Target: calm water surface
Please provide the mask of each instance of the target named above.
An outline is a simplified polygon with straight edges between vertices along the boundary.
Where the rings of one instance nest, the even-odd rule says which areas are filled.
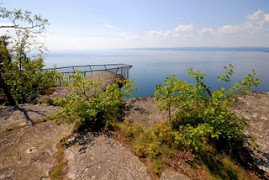
[[[254,90],[263,91],[269,91],[269,56],[268,49],[235,49],[196,49],[155,49],[111,50],[101,50],[82,52],[52,52],[45,57],[45,61],[46,67],[53,67],[53,65],[61,66],[78,65],[121,63],[134,65],[130,70],[130,79],[135,79],[135,85],[140,89],[134,93],[134,96],[152,96],[156,85],[162,83],[165,77],[172,75],[174,75],[189,82],[193,81],[188,76],[186,72],[188,68],[192,67],[206,73],[206,83],[213,89],[220,87],[222,85],[217,81],[217,77],[222,71],[224,66],[231,64],[235,65],[234,66],[235,73],[232,80],[234,82],[242,78],[254,69],[258,78],[260,78],[261,82],[260,86]]]

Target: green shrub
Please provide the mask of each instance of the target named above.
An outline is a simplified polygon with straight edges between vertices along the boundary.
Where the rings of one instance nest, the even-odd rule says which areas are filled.
[[[113,127],[113,123],[121,116],[121,108],[124,103],[124,97],[132,95],[129,93],[133,90],[132,82],[124,80],[118,80],[114,83],[107,86],[105,90],[101,90],[101,80],[95,81],[82,77],[81,72],[77,72],[72,78],[72,82],[68,84],[71,93],[60,100],[56,103],[62,106],[62,109],[59,115],[64,122],[69,123],[74,123],[77,130],[81,130],[86,128],[90,128],[93,130],[97,130],[103,127]],[[124,84],[124,87],[121,89],[119,84]]]
[[[226,151],[220,151],[224,154],[219,156],[219,147],[228,149],[228,152],[233,152],[233,148],[241,151],[244,147],[242,143],[246,142],[247,138],[245,138],[244,133],[246,126],[246,120],[236,115],[231,111],[230,107],[233,101],[231,96],[237,93],[245,94],[251,91],[251,87],[259,85],[259,80],[255,78],[255,72],[249,75],[243,80],[227,89],[222,88],[211,92],[209,87],[204,83],[205,74],[189,69],[190,76],[196,79],[195,83],[191,84],[172,76],[165,79],[165,86],[158,85],[155,94],[157,100],[157,107],[162,110],[168,111],[169,117],[169,121],[159,122],[154,126],[149,128],[134,124],[129,123],[126,121],[118,126],[120,130],[134,149],[135,154],[141,158],[148,164],[149,172],[159,176],[162,170],[166,165],[175,166],[173,163],[178,160],[180,151],[186,152],[193,155],[189,161],[194,164],[200,161],[200,165],[204,165],[208,171],[210,178],[224,179],[240,177],[241,175],[245,177],[245,171],[229,159],[222,157],[227,157]],[[219,80],[228,83],[233,72],[231,64],[229,67],[225,67],[225,72],[219,76]],[[197,161],[193,162],[193,156]]]
[[[257,86],[259,84],[259,80],[255,77],[255,73],[254,71],[243,80],[235,84],[228,89],[223,88],[215,90],[211,92],[209,87],[205,83],[205,74],[190,68],[188,71],[189,75],[197,81],[193,84],[188,83],[173,76],[166,78],[164,86],[158,85],[155,92],[155,96],[158,101],[158,105],[159,109],[168,111],[169,119],[173,129],[175,138],[174,145],[181,146],[183,145],[192,147],[194,151],[199,152],[203,150],[207,143],[219,144],[221,142],[230,143],[228,142],[235,141],[240,142],[244,141],[244,131],[247,125],[245,119],[234,114],[230,108],[232,101],[231,96],[238,93],[244,94],[249,93],[253,86]],[[224,67],[224,73],[219,76],[218,80],[222,82],[230,82],[230,78],[233,73],[233,66],[231,65],[228,67]],[[175,111],[173,115],[171,113],[171,107]]]

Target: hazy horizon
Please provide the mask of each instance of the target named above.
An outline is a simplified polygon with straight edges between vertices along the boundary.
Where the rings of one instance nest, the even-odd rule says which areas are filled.
[[[73,53],[82,52],[82,53],[94,51],[100,51],[127,50],[184,50],[182,51],[189,50],[195,50],[193,51],[199,50],[203,51],[212,50],[217,50],[224,51],[222,50],[229,51],[250,51],[267,52],[265,53],[269,52],[269,46],[237,46],[239,47],[231,46],[222,47],[218,46],[188,46],[184,47],[152,47],[142,48],[138,47],[130,48],[121,48],[95,49],[76,49],[72,50],[68,49],[54,50],[49,50],[44,54],[57,53],[69,53],[67,52]]]

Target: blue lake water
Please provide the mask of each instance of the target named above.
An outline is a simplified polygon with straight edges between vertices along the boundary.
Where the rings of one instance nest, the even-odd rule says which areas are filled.
[[[220,87],[222,85],[217,81],[217,77],[222,71],[224,66],[231,64],[233,64],[235,73],[232,79],[232,83],[242,78],[254,69],[258,78],[260,78],[261,82],[260,86],[254,89],[258,91],[269,91],[269,48],[189,48],[159,49],[136,49],[114,50],[102,50],[74,52],[53,52],[48,54],[45,58],[45,63],[46,67],[60,66],[79,65],[101,64],[120,63],[134,65],[130,70],[130,79],[135,79],[135,85],[140,89],[134,92],[134,96],[152,96],[155,89],[156,85],[162,83],[165,77],[172,75],[174,75],[189,82],[193,81],[187,76],[187,69],[191,67],[206,73],[206,83],[213,89]]]

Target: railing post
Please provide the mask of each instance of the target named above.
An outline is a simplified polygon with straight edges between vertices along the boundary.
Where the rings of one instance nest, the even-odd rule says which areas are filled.
[[[126,68],[126,74],[128,80],[129,78],[129,70],[130,69]]]

